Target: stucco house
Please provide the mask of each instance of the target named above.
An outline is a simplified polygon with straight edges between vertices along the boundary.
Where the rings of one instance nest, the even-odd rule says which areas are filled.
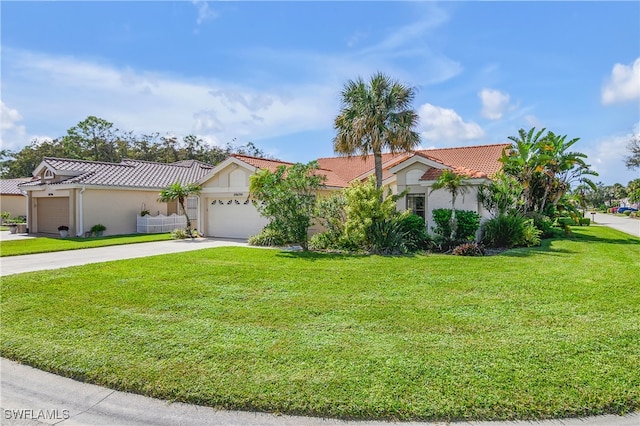
[[[27,195],[27,227],[30,233],[44,233],[57,234],[59,225],[69,226],[69,234],[81,236],[96,224],[106,225],[105,235],[137,233],[136,218],[145,209],[152,215],[177,213],[177,205],[158,202],[159,191],[175,182],[186,183],[195,182],[212,170],[212,166],[195,160],[185,161],[168,164],[135,160],[124,160],[119,163],[114,163],[45,157],[33,172],[34,180],[18,185]],[[192,202],[187,205],[196,212],[198,207]]]
[[[107,225],[107,234],[135,233],[135,217],[144,206],[153,214],[169,214],[178,210],[157,201],[160,190],[174,182],[196,183],[202,187],[200,195],[189,200],[189,217],[195,219],[197,229],[207,237],[246,238],[259,232],[267,223],[249,197],[249,178],[259,169],[275,170],[279,166],[292,163],[235,154],[215,167],[195,161],[168,164],[126,160],[119,164],[61,159],[45,158],[33,173],[37,180],[20,186],[27,194],[29,201],[28,217],[30,232],[57,232],[57,226],[64,223],[70,227],[73,234],[80,235],[96,223]],[[407,195],[397,202],[398,210],[409,209],[425,219],[429,230],[433,225],[431,213],[435,208],[451,208],[451,195],[444,190],[431,191],[431,187],[445,168],[469,177],[469,191],[457,201],[456,208],[476,211],[485,217],[489,216],[477,199],[478,185],[488,182],[501,166],[499,159],[509,143],[455,148],[420,150],[411,153],[395,154],[383,154],[383,184],[396,193],[409,189]],[[334,157],[318,159],[321,173],[327,177],[324,192],[340,190],[349,186],[352,182],[372,177],[374,173],[373,155],[366,157]]]
[[[0,180],[0,212],[10,212],[11,217],[26,216],[27,212],[27,199],[24,192],[17,185],[30,181],[30,178],[17,178],[15,179],[4,179]]]

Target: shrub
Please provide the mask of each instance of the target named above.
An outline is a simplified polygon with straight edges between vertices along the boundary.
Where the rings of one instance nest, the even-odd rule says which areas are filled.
[[[376,222],[382,222],[397,215],[396,206],[396,201],[400,195],[391,195],[391,191],[385,196],[383,189],[376,189],[374,180],[369,180],[363,183],[359,182],[352,183],[350,187],[344,190],[346,219],[344,230],[345,235],[358,246],[362,247],[368,243],[366,234],[371,226]]]
[[[430,248],[430,239],[427,233],[426,226],[424,219],[417,215],[413,214],[409,211],[405,211],[397,218],[402,232],[406,249],[411,252]]]
[[[516,243],[518,246],[522,245],[528,247],[539,246],[541,242],[542,231],[535,227],[533,219],[525,220],[522,232],[522,240]]]
[[[631,212],[630,210],[626,210],[622,213],[625,214],[623,215],[630,216]]]
[[[335,235],[330,231],[318,233],[312,236],[309,241],[309,248],[312,250],[324,250],[332,248],[336,248],[337,244],[337,239]]]
[[[470,242],[466,243],[456,246],[452,251],[452,255],[463,256],[484,256],[484,251],[481,246],[474,242]]]
[[[590,224],[591,219],[589,218],[580,218],[579,221],[580,226],[589,226]]]
[[[365,233],[367,244],[367,248],[371,253],[387,255],[400,254],[405,253],[407,249],[405,244],[404,233],[402,228],[401,221],[397,218],[376,220],[366,229]]]
[[[95,234],[102,232],[106,230],[106,226],[105,226],[101,224],[96,224],[91,227],[90,231]]]
[[[171,233],[171,238],[174,239],[184,239],[189,238],[189,236],[187,232],[183,229],[179,228],[175,228]]]
[[[287,243],[286,238],[283,232],[279,230],[272,227],[267,226],[258,234],[250,237],[248,241],[249,245],[258,246],[266,246],[270,247],[277,246],[282,246]]]
[[[456,210],[456,226],[455,241],[450,241],[451,230],[450,223],[452,209],[434,209],[432,213],[436,226],[431,228],[437,237],[436,239],[440,241],[440,245],[444,250],[448,246],[454,245],[457,242],[461,242],[474,240],[480,225],[480,215],[476,212],[465,210]]]
[[[478,231],[480,224],[480,215],[474,211],[464,210],[456,211],[456,232],[455,236],[456,240],[475,240],[477,231]]]
[[[510,248],[516,246],[524,240],[524,232],[525,220],[522,216],[506,215],[500,215],[484,222],[482,228],[482,241],[486,246],[493,247],[499,247]]]
[[[542,232],[540,236],[542,238],[550,238],[557,237],[563,231],[554,224],[553,220],[549,217],[540,213],[534,212],[528,212],[525,217],[533,220],[534,226]]]

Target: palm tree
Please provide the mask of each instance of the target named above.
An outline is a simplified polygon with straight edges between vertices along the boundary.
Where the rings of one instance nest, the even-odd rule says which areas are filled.
[[[580,140],[576,138],[566,142],[567,136],[556,135],[550,131],[543,139],[540,144],[540,149],[543,154],[544,163],[542,172],[545,176],[544,189],[544,194],[541,200],[539,211],[544,213],[544,208],[547,201],[551,201],[551,204],[555,206],[565,193],[571,188],[571,184],[575,182],[583,183],[595,190],[595,184],[586,175],[598,176],[584,160],[588,157],[583,153],[567,151],[570,147]]]
[[[436,181],[432,186],[431,193],[439,189],[444,189],[451,193],[452,199],[452,212],[450,221],[451,233],[450,237],[453,241],[455,234],[456,227],[455,210],[455,204],[457,196],[468,192],[466,176],[457,174],[449,169],[444,169]]]
[[[541,137],[545,130],[544,128],[536,133],[535,132],[535,127],[526,132],[521,128],[517,137],[513,136],[508,137],[513,143],[508,152],[504,152],[500,160],[503,164],[503,168],[504,172],[517,178],[523,186],[524,209],[528,212],[532,203],[531,197],[533,180],[535,174],[540,172],[544,169],[541,165],[545,160],[541,154],[540,149],[542,141]]]
[[[197,195],[201,190],[200,186],[193,184],[182,185],[178,182],[177,182],[160,191],[159,202],[171,202],[177,200],[181,208],[185,215],[187,222],[187,226],[186,230],[188,235],[192,237],[191,222],[184,204],[186,198],[192,195]]]
[[[418,122],[418,114],[410,107],[415,95],[415,90],[396,81],[380,72],[371,77],[370,83],[366,83],[360,78],[354,81],[348,81],[341,93],[342,103],[341,111],[335,119],[334,126],[337,132],[333,142],[335,153],[349,156],[360,155],[364,158],[373,153],[377,190],[382,186],[382,150],[388,150],[393,153],[400,152],[410,152],[420,144],[419,134],[413,130]]]

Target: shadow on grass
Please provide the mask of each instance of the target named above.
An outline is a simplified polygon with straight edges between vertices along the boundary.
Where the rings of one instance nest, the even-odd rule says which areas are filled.
[[[281,251],[275,257],[279,257],[291,259],[295,259],[311,261],[326,260],[346,260],[350,259],[368,257],[364,254],[340,253],[319,252],[311,251]]]
[[[519,248],[510,249],[502,253],[498,254],[498,256],[514,257],[527,257],[537,255],[559,256],[572,254],[576,252],[570,250],[557,248],[552,247],[552,243],[557,240],[549,239],[544,239],[539,247]]]

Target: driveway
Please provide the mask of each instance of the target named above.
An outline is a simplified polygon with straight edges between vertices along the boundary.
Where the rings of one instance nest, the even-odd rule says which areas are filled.
[[[595,224],[609,227],[627,233],[636,237],[640,237],[640,220],[627,217],[617,216],[611,214],[595,213]],[[591,217],[591,214],[587,214],[586,217]]]
[[[0,276],[5,276],[27,272],[62,268],[100,262],[144,257],[163,254],[174,253],[224,246],[247,246],[247,242],[242,240],[199,238],[198,239],[176,240],[142,243],[94,248],[46,253],[4,257],[0,257]]]

